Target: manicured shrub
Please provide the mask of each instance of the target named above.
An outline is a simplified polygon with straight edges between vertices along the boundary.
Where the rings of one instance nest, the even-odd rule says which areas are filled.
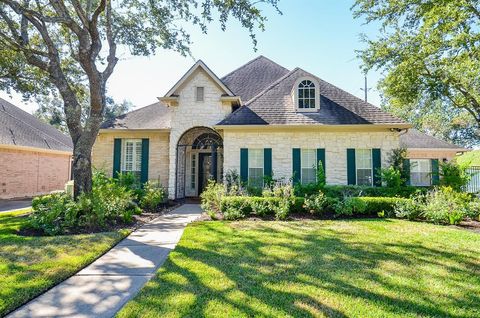
[[[334,208],[336,210],[334,211],[336,216],[342,216],[342,215],[346,216],[361,215],[365,213],[366,209],[367,206],[365,202],[358,197],[347,197],[342,200],[338,201]]]
[[[307,195],[305,198],[304,202],[304,206],[303,206],[306,211],[312,214],[316,214],[319,215],[323,213],[324,211],[324,207],[327,199],[322,191],[318,191],[318,193],[311,195]]]
[[[468,194],[456,191],[450,187],[441,187],[428,193],[425,198],[425,205],[423,208],[422,216],[429,221],[440,224],[458,224],[467,216],[468,207],[471,201],[471,198]]]
[[[151,210],[156,210],[160,205],[165,203],[167,199],[167,194],[166,189],[156,182],[149,181],[144,184],[143,193],[139,203],[141,208]]]

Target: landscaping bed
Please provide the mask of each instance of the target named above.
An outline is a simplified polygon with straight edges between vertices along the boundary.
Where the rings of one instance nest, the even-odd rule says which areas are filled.
[[[120,312],[117,317],[295,317],[480,317],[480,235],[469,231],[426,223],[392,219],[362,219],[283,222],[222,221],[193,223],[187,227],[181,240],[157,274]]]

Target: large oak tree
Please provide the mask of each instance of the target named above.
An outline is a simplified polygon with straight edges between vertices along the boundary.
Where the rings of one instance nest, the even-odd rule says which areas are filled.
[[[471,115],[477,125],[480,125],[480,0],[357,0],[353,8],[355,17],[364,18],[367,23],[373,23],[380,26],[380,35],[376,38],[364,38],[368,47],[360,52],[366,70],[379,69],[383,71],[384,76],[379,85],[389,105],[408,105],[417,104],[419,109],[431,101],[444,103],[443,109],[454,107],[461,113],[466,112]]]
[[[263,30],[265,19],[259,7],[263,4],[271,5],[278,11],[276,0],[129,0],[0,0],[0,89],[13,90],[23,93],[25,97],[43,94],[61,96],[67,126],[74,145],[73,158],[73,177],[75,181],[74,195],[92,190],[91,151],[105,114],[107,81],[113,73],[118,61],[117,50],[119,46],[128,48],[133,55],[153,55],[160,49],[173,49],[184,55],[189,54],[190,37],[183,26],[187,23],[198,25],[203,32],[207,32],[207,24],[215,19],[219,20],[221,26],[224,31],[228,19],[233,17],[249,32],[255,46],[255,33],[257,29]],[[89,106],[88,115],[84,119],[81,101],[87,99]]]

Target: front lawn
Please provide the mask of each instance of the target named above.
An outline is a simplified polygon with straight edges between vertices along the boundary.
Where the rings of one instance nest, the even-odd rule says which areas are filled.
[[[25,214],[30,209],[7,213],[0,213],[0,317],[72,275],[90,263],[109,249],[126,235],[129,231],[124,231],[66,236],[44,237],[34,237],[20,236],[16,232],[27,220]]]
[[[480,234],[450,227],[399,220],[379,219],[358,220],[286,222],[198,222],[188,226],[181,240],[155,278],[146,285],[135,299],[129,302],[117,316],[124,317],[249,317],[255,316],[276,317],[400,317],[480,317]]]

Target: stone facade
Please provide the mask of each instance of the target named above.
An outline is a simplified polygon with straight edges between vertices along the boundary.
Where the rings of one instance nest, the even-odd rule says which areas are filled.
[[[183,85],[178,88],[175,94],[179,96],[178,106],[171,106],[171,122],[169,168],[169,198],[175,198],[176,170],[176,150],[178,142],[182,135],[190,129],[196,127],[212,127],[226,117],[231,111],[231,103],[223,103],[220,98],[225,93],[202,68],[198,68]],[[197,87],[204,87],[204,101],[197,103],[195,93]]]
[[[67,153],[39,151],[11,147],[5,148],[0,147],[0,199],[27,197],[32,197],[37,195],[46,194],[56,190],[63,190],[66,182],[70,179],[71,155]]]
[[[149,138],[149,180],[159,181],[163,186],[168,187],[169,153],[168,155],[169,133],[167,132],[151,131],[123,131],[119,130],[114,132],[101,132],[97,138],[92,151],[92,159],[94,168],[104,170],[110,177],[113,172],[113,154],[114,138],[131,139],[136,139]]]
[[[240,171],[240,148],[272,148],[272,165],[274,177],[289,179],[292,175],[292,148],[304,148],[308,149],[325,148],[326,154],[326,179],[328,184],[347,184],[347,167],[346,148],[362,149],[369,148],[381,148],[382,163],[385,167],[391,150],[399,147],[399,138],[398,133],[387,130],[379,131],[327,131],[300,129],[296,129],[272,131],[259,129],[250,131],[232,130],[225,130],[224,135],[224,171],[233,170]]]

